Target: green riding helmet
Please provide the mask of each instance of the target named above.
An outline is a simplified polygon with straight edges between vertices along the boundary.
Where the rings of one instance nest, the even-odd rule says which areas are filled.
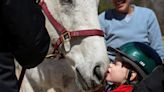
[[[123,59],[123,61],[129,64],[139,73],[142,78],[144,78],[153,71],[153,70],[157,65],[162,64],[162,61],[160,57],[154,49],[153,49],[149,46],[143,43],[137,42],[131,42],[127,43],[123,45],[118,49],[115,49],[111,47],[110,49],[114,50],[116,53],[120,54],[122,59]]]

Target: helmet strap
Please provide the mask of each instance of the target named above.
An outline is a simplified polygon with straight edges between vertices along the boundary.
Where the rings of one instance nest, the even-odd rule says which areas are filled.
[[[124,84],[129,85],[131,81],[130,80],[132,74],[132,70],[130,69],[128,69],[128,74],[127,79],[123,80],[121,84]]]
[[[130,82],[130,79],[132,75],[132,70],[130,69],[129,68],[128,75],[126,82],[128,84],[130,84],[131,80]]]

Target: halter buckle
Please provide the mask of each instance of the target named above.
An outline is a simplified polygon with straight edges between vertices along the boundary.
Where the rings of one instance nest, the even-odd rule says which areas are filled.
[[[71,47],[69,46],[71,46],[70,43],[71,37],[70,32],[66,31],[68,32],[66,32],[61,35],[64,47],[65,51],[68,52],[69,52]]]
[[[71,37],[70,32],[66,32],[61,35],[62,39],[63,42],[70,41]]]

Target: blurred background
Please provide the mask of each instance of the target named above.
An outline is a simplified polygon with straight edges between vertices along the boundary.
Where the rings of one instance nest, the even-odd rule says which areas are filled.
[[[151,8],[156,13],[160,26],[163,37],[164,35],[164,0],[132,0],[135,5],[146,7]],[[110,2],[110,0],[100,0],[99,10],[99,14],[109,8],[113,7]]]

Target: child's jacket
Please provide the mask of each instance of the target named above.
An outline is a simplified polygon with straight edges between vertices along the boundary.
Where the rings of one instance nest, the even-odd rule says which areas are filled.
[[[120,85],[120,86],[113,90],[109,91],[110,92],[132,92],[132,91],[134,87],[133,85]]]

